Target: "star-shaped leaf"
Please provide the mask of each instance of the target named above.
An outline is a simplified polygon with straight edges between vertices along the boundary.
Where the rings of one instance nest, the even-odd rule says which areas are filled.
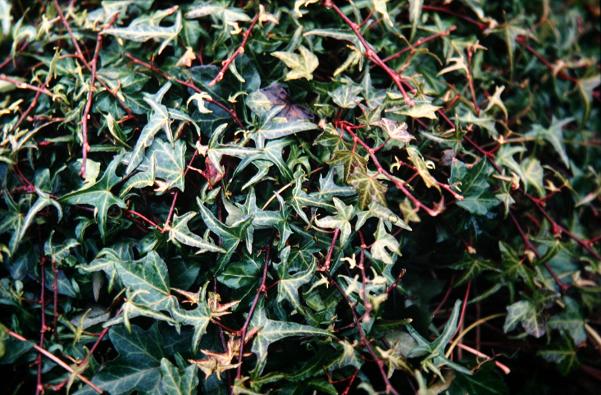
[[[133,302],[157,311],[169,309],[172,304],[174,298],[170,291],[168,270],[166,264],[156,252],[151,251],[143,258],[137,261],[121,260],[114,261],[115,268],[118,276],[123,286],[127,289],[127,293]]]
[[[262,371],[267,357],[268,347],[273,343],[284,338],[294,336],[332,336],[329,332],[325,330],[311,326],[299,324],[292,322],[272,320],[267,317],[263,302],[260,302],[257,307],[253,315],[250,325],[250,331],[257,330],[251,350],[257,357],[258,372]]]
[[[295,309],[301,313],[304,309],[299,298],[299,291],[302,286],[310,282],[313,278],[317,264],[315,259],[313,256],[308,265],[305,262],[305,267],[300,269],[298,267],[293,273],[290,269],[292,262],[289,262],[290,247],[288,245],[280,254],[281,261],[277,267],[280,278],[278,282],[278,295],[277,299],[278,303],[284,300],[288,300]],[[294,257],[304,258],[303,253],[297,253]]]
[[[563,131],[564,127],[574,121],[573,117],[559,120],[553,117],[550,125],[547,129],[539,124],[534,124],[531,131],[525,135],[535,137],[538,141],[544,140],[551,144],[551,145],[567,168],[571,168],[564,144]]]
[[[162,358],[160,366],[161,374],[161,379],[160,383],[161,393],[167,394],[188,395],[196,395],[199,381],[196,366],[192,364],[184,369],[179,369],[166,358]]]
[[[144,96],[144,101],[152,108],[149,117],[148,122],[141,131],[137,141],[128,159],[128,165],[125,171],[126,175],[134,171],[143,160],[146,149],[151,145],[157,133],[163,128],[170,142],[173,140],[169,118],[169,113],[167,107],[161,104],[162,99],[171,86],[171,82],[167,82],[156,94]]]
[[[211,319],[211,312],[206,297],[206,286],[200,290],[196,307],[191,310],[184,309],[179,306],[173,305],[170,313],[176,322],[183,325],[190,325],[194,327],[194,333],[192,339],[192,346],[193,350],[197,350],[202,337],[206,332],[207,327]]]
[[[49,206],[54,206],[57,212],[59,222],[62,217],[62,209],[59,203],[48,194],[37,188],[35,190],[38,197],[34,203],[31,206],[22,221],[20,219],[17,223],[16,231],[12,235],[9,245],[11,253],[12,255],[16,251],[20,243],[37,214],[45,208]]]
[[[377,230],[374,236],[375,241],[373,243],[370,250],[372,257],[381,261],[387,264],[393,264],[395,259],[391,255],[391,253],[401,256],[400,249],[399,250],[400,245],[398,241],[390,234],[385,229],[384,221],[380,220],[378,224]]]
[[[101,237],[105,240],[107,217],[109,208],[115,205],[121,208],[126,208],[125,202],[111,193],[112,188],[122,180],[115,174],[117,167],[121,161],[121,156],[117,155],[109,164],[102,177],[95,183],[62,196],[59,200],[62,203],[75,205],[76,204],[90,205],[94,207],[94,216],[97,220]]]
[[[400,123],[391,119],[383,117],[380,121],[373,124],[379,126],[386,134],[389,139],[385,147],[387,150],[397,147],[403,148],[413,140],[416,138],[408,132],[408,125],[404,122]]]
[[[189,246],[199,248],[198,253],[209,252],[225,253],[226,251],[222,248],[216,245],[211,241],[203,238],[191,232],[188,226],[188,222],[198,214],[194,212],[189,212],[181,216],[174,215],[172,223],[169,228],[169,240],[176,240],[181,243]]]
[[[334,197],[333,201],[337,212],[336,215],[319,218],[315,220],[316,225],[323,228],[332,229],[340,229],[340,244],[344,246],[350,235],[352,230],[350,222],[355,215],[354,208],[352,205],[347,205],[338,198]]]
[[[362,209],[366,209],[373,200],[384,206],[386,205],[386,196],[387,186],[379,180],[380,174],[375,172],[371,172],[365,168],[357,167],[353,173],[352,172],[349,178],[349,183],[357,190],[359,206]]]
[[[207,207],[200,201],[198,201],[201,216],[207,228],[217,236],[221,242],[222,247],[225,251],[221,257],[220,257],[217,270],[220,271],[222,267],[231,257],[240,243],[244,238],[246,234],[246,228],[251,224],[252,218],[248,217],[243,218],[235,224],[228,226],[219,221]]]
[[[454,158],[451,168],[451,176],[449,180],[451,184],[455,186],[463,196],[463,200],[459,200],[456,202],[458,206],[473,214],[484,215],[492,208],[496,206],[500,203],[499,199],[494,196],[487,180],[493,169],[487,164],[486,160],[482,160],[468,169],[464,163]]]
[[[309,80],[313,80],[313,72],[319,64],[318,59],[313,53],[301,45],[299,48],[300,55],[295,53],[278,51],[272,53],[272,56],[276,57],[286,64],[291,70],[286,75],[286,80],[291,80],[303,78]]]

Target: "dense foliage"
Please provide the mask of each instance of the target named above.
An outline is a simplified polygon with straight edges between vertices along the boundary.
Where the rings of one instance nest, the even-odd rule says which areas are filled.
[[[54,1],[0,0],[0,250],[0,358],[3,393],[62,392],[85,394],[104,391],[111,394],[402,393],[436,394],[593,393],[600,380],[600,234],[601,186],[599,94],[600,7],[597,1],[372,0],[340,1],[297,0],[284,2],[120,0]]]

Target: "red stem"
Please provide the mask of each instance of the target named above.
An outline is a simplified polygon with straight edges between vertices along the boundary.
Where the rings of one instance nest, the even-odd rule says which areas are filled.
[[[432,316],[435,317],[446,302],[448,299],[453,288],[455,276],[454,278],[454,274],[450,281],[446,291],[442,299],[433,311]]]
[[[381,60],[385,63],[398,58],[404,54],[404,53],[409,52],[414,53],[416,48],[429,42],[441,37],[446,37],[452,32],[456,30],[456,26],[453,25],[448,29],[444,31],[436,33],[426,37],[421,38],[414,43],[404,48],[400,51]]]
[[[53,93],[48,90],[44,84],[37,86],[21,81],[15,79],[0,73],[0,81],[5,81],[16,86],[17,88],[31,90],[39,93],[44,94],[52,98],[54,96]]]
[[[11,132],[17,130],[17,129],[23,122],[26,118],[37,105],[39,98],[41,94],[41,91],[36,91],[36,94],[35,94],[33,99],[28,107],[22,114],[17,121],[15,125],[11,128]],[[41,87],[45,87],[45,82]],[[52,75],[49,72],[48,76]]]
[[[45,308],[46,303],[45,298],[45,263],[46,257],[42,256],[40,260],[40,294],[41,316],[41,321],[39,345],[40,348],[43,348],[45,339],[45,333],[47,329],[46,323]],[[41,354],[38,354],[36,361],[37,365],[37,376],[36,395],[44,393],[44,389],[42,381],[42,361]]]
[[[431,216],[436,216],[442,211],[443,207],[444,197],[438,207],[432,208],[429,207],[416,198],[406,187],[404,182],[391,174],[386,170],[382,166],[374,152],[374,150],[361,139],[352,130],[353,125],[351,125],[344,121],[339,122],[343,129],[367,151],[370,158],[376,167],[378,172],[387,178],[409,199],[417,209],[423,210]]]
[[[149,63],[143,61],[135,57],[129,53],[125,53],[125,56],[131,60],[131,61],[152,71],[159,75],[165,79],[172,81],[189,88],[195,92],[200,93],[203,91],[191,81],[185,81],[177,78],[167,73],[155,66]],[[235,111],[220,102],[215,100],[211,98],[207,98],[206,101],[212,103],[216,105],[228,113],[232,119],[239,127],[243,127],[243,125]]]
[[[128,209],[125,212],[128,214],[133,215],[141,219],[148,224],[153,227],[160,231],[162,234],[165,230],[159,225],[142,214],[134,210]]]
[[[514,214],[510,210],[509,214],[517,230],[521,237],[526,248],[534,253],[537,258],[540,258],[540,254],[536,248],[532,243],[517,219]],[[545,262],[544,265],[548,272],[552,277],[562,293],[565,293],[569,289],[569,285],[562,282],[559,277],[555,272],[550,266],[548,262]]]
[[[343,390],[342,395],[348,395],[357,376],[360,371],[360,369],[356,369],[354,373],[350,376],[348,383],[345,389]]]
[[[84,63],[85,67],[91,70],[91,68],[86,59],[83,53],[79,44],[74,35],[69,23],[67,21],[57,0],[54,0],[54,5],[57,11],[59,17],[62,23],[66,29],[73,45],[80,60]]]
[[[386,394],[391,393],[395,395],[399,394],[392,385],[384,368],[384,363],[374,351],[360,322],[359,317],[349,297],[338,283],[331,275],[329,271],[324,272],[331,284],[333,284],[345,300],[351,310],[353,321],[358,332],[362,343],[365,347],[375,363],[377,365],[383,380],[386,386]]]
[[[91,75],[89,85],[86,102],[82,116],[82,160],[80,174],[82,178],[85,178],[86,174],[87,155],[90,149],[88,141],[88,121],[90,116],[90,112],[92,104],[96,78],[97,64],[99,55],[102,45],[103,36],[102,34],[103,28],[97,35],[96,44],[93,57],[90,66]],[[116,20],[118,14],[114,14],[110,21],[107,23],[106,28],[112,25]]]
[[[340,17],[351,29],[364,48],[366,58],[383,70],[391,79],[400,91],[403,96],[405,104],[413,107],[414,103],[407,93],[403,85],[407,82],[396,72],[388,66],[386,64],[373,49],[360,32],[360,25],[352,21],[334,4],[332,0],[326,0],[324,3],[325,7],[333,9]]]
[[[73,375],[89,386],[96,392],[100,395],[104,391],[94,384],[88,379],[79,372],[75,370],[70,366],[59,358],[50,352],[34,343],[31,342],[27,339],[19,334],[8,329],[4,328],[5,332],[10,336],[20,341],[30,343],[35,350],[39,352],[41,357],[42,354]]]
[[[551,72],[555,72],[553,64],[550,62],[541,54],[533,48],[527,43],[527,39],[524,35],[520,35],[516,38],[516,42],[522,46],[526,49],[531,53],[548,68]],[[559,70],[556,75],[560,78],[564,80],[569,81],[575,84],[578,84],[578,80],[576,78],[572,77],[563,70]]]
[[[448,14],[462,19],[469,23],[470,23],[476,26],[481,30],[484,30],[489,26],[486,24],[478,21],[465,15],[440,6],[423,5],[422,8],[423,11],[427,11],[440,12]]]
[[[317,270],[322,271],[329,272],[332,257],[334,248],[340,234],[340,229],[336,228],[334,231],[331,243],[326,256],[323,266]]]
[[[242,369],[242,364],[244,351],[245,339],[252,317],[260,299],[261,295],[266,292],[266,283],[268,268],[270,261],[270,247],[271,246],[267,245],[265,253],[265,258],[261,280],[261,282],[253,300],[252,304],[244,324],[240,331],[240,338],[239,351],[238,364],[239,364],[237,368],[235,382],[241,377]]]
[[[56,261],[53,256],[51,262],[52,262],[53,282],[53,322],[52,327],[56,336],[58,334],[57,330],[58,308],[58,273]]]
[[[225,73],[238,56],[244,53],[245,47],[254,27],[258,21],[259,17],[259,13],[257,13],[252,20],[250,25],[244,34],[240,46],[236,49],[232,55],[222,62],[222,67],[218,73],[215,77],[209,84],[209,86],[213,86],[220,82],[224,77]]]

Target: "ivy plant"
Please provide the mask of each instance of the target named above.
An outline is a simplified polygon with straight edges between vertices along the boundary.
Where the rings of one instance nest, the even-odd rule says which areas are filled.
[[[599,3],[591,0],[560,1],[402,0],[178,1],[134,0],[46,1],[0,0],[0,353],[5,393],[209,394],[402,393],[437,394],[592,393],[598,388],[601,341],[599,333],[601,254],[598,246],[601,205]]]

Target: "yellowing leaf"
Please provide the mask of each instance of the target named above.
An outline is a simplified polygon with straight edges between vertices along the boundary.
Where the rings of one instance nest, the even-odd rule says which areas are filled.
[[[372,3],[375,11],[382,16],[382,18],[386,24],[390,27],[392,27],[393,23],[388,12],[387,8],[387,4],[388,0],[372,0]]]
[[[273,53],[272,56],[276,57],[286,64],[291,70],[286,75],[286,80],[291,80],[303,78],[310,80],[314,79],[312,74],[319,64],[318,59],[314,54],[304,47],[300,45],[299,49],[300,55],[295,53],[279,51]]]
[[[386,232],[384,221],[380,220],[378,226],[376,233],[374,235],[375,240],[372,245],[370,251],[373,258],[380,260],[386,264],[390,264],[394,263],[394,259],[390,252],[400,256],[399,243],[393,236]]]
[[[426,118],[430,119],[435,120],[437,119],[436,112],[438,110],[442,107],[436,106],[429,103],[418,103],[406,110],[398,112],[402,115],[405,115],[414,118]]]
[[[194,100],[197,103],[198,111],[203,114],[207,114],[212,113],[212,110],[208,109],[205,104],[206,101],[211,99],[211,97],[208,93],[204,92],[200,92],[194,94],[188,99],[187,104]]]
[[[407,146],[407,151],[409,159],[415,167],[418,173],[428,188],[434,187],[440,189],[436,180],[430,173],[429,170],[434,168],[433,162],[424,160],[421,154],[416,147],[412,146]]]
[[[501,95],[505,89],[505,86],[496,86],[495,91],[493,95],[489,97],[489,101],[487,106],[484,110],[484,112],[488,112],[494,107],[499,108],[503,113],[506,120],[508,117],[508,113],[506,108],[501,98]]]
[[[178,60],[176,64],[176,66],[181,67],[190,67],[196,56],[193,49],[191,47],[187,47],[185,52]]]
[[[437,74],[439,76],[453,71],[460,70],[464,71],[465,73],[469,72],[463,56],[458,56],[456,57],[452,57],[448,59],[448,63],[452,64],[448,66],[442,70]]]
[[[357,191],[359,198],[359,207],[366,210],[372,201],[375,201],[386,207],[386,195],[387,187],[378,180],[379,173],[373,172],[363,168],[359,167],[349,176],[349,182]]]
[[[400,123],[396,121],[386,118],[382,118],[381,120],[375,123],[375,125],[380,127],[388,136],[391,141],[391,146],[399,146],[401,147],[408,143],[416,138],[407,131],[408,127],[405,122]]]
[[[295,0],[294,7],[294,15],[298,18],[302,18],[303,14],[300,9],[302,7],[306,7],[311,4],[314,4],[319,2],[319,0]]]

